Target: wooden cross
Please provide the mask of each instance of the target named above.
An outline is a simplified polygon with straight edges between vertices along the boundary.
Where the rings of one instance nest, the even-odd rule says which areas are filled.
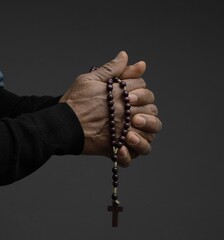
[[[123,207],[120,207],[119,204],[118,204],[114,202],[113,201],[113,205],[112,206],[108,206],[108,211],[112,212],[112,227],[118,227],[118,216],[119,212],[122,212],[123,211]]]

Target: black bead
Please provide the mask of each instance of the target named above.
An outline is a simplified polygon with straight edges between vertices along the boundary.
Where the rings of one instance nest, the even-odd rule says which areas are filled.
[[[115,119],[115,115],[113,113],[109,115],[109,117],[111,121]]]
[[[89,72],[90,72],[94,71],[98,69],[98,68],[94,66],[90,68]]]
[[[107,88],[108,91],[112,91],[113,89],[113,85],[112,84],[108,84],[107,87]]]
[[[113,100],[113,96],[110,92],[107,96],[108,101],[109,100]]]
[[[111,134],[111,140],[114,141],[116,140],[116,134]]]
[[[125,136],[121,135],[123,136],[120,136],[119,140],[121,140],[119,141],[123,143],[125,140]]]
[[[130,127],[130,123],[124,123],[124,129],[126,129],[126,130]]]
[[[117,194],[113,193],[112,196],[112,200],[116,201],[118,198]]]
[[[113,185],[114,187],[118,187],[119,183],[118,181],[113,181]]]
[[[125,121],[126,123],[130,123],[131,121],[131,119],[128,115],[126,118],[125,116]]]
[[[123,145],[123,143],[119,141],[116,145],[117,148],[121,148]]]
[[[112,170],[113,173],[116,174],[118,173],[119,169],[117,167],[113,167]]]
[[[116,141],[113,141],[112,139],[111,144],[112,146],[117,147],[117,145]]]
[[[125,105],[125,109],[128,110],[132,107],[131,106],[130,103],[126,103]]]
[[[109,108],[109,113],[111,114],[115,112],[115,108],[113,106]]]
[[[108,79],[107,84],[108,84],[112,85],[113,83],[113,79]]]
[[[116,82],[120,81],[119,80],[119,78],[117,77],[113,77],[113,81]]]
[[[120,87],[122,88],[126,87],[126,83],[123,81],[120,82]]]
[[[131,110],[130,109],[126,109],[125,114],[125,116],[130,116],[131,114]]]
[[[112,157],[112,159],[115,163],[116,162],[118,161],[118,157],[115,153]]]
[[[114,121],[110,121],[110,127],[114,127],[115,126],[115,122]]]
[[[111,126],[110,131],[111,134],[115,134],[116,132],[116,130],[113,126],[112,128]]]
[[[117,174],[114,174],[112,177],[112,178],[114,181],[118,181],[119,177]]]
[[[126,129],[123,129],[121,133],[123,135],[121,136],[126,136],[128,132]]]
[[[109,100],[108,102],[108,106],[111,107],[114,105],[114,101],[113,100]]]
[[[129,103],[130,102],[130,98],[128,97],[124,97],[124,101],[125,103]]]
[[[125,91],[124,89],[123,94],[124,97],[128,97],[129,95],[129,93],[126,89]]]

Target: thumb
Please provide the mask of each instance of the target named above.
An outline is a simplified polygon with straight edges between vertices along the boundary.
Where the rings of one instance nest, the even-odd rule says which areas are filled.
[[[106,80],[108,79],[116,76],[120,76],[124,71],[127,66],[128,60],[128,56],[126,52],[124,51],[122,51],[118,53],[118,54],[114,59],[100,67],[96,70],[90,73],[92,75],[91,78],[92,79],[104,82],[108,81]]]

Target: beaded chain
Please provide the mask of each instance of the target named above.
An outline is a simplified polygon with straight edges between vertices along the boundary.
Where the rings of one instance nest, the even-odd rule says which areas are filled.
[[[114,163],[114,165],[112,169],[113,177],[112,175],[113,183],[113,192],[111,197],[112,199],[112,206],[108,206],[108,211],[112,211],[112,227],[117,227],[118,225],[118,213],[123,211],[123,207],[120,207],[120,203],[118,199],[118,192],[119,178],[118,171],[119,173],[118,164],[118,154],[117,156],[118,151],[124,144],[128,130],[130,126],[131,118],[131,108],[129,96],[129,92],[127,90],[126,86],[126,82],[121,80],[117,77],[114,77],[107,80],[107,98],[108,108],[110,132],[110,138],[113,151],[111,158]],[[115,117],[115,112],[113,92],[113,85],[114,83],[118,83],[121,89],[123,90],[122,95],[122,100],[123,98],[125,112],[124,113],[124,120],[123,129],[122,129],[119,137],[118,138],[116,134]],[[90,72],[99,69],[96,67],[91,67]]]

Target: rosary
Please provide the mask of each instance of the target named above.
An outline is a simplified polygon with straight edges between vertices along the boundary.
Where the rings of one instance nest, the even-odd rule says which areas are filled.
[[[120,206],[120,203],[118,199],[118,189],[119,181],[118,183],[119,178],[118,171],[118,157],[117,153],[120,147],[121,148],[122,147],[125,141],[128,130],[130,126],[131,118],[130,119],[131,112],[131,108],[129,96],[129,93],[126,88],[126,82],[125,82],[121,80],[117,77],[114,77],[107,80],[107,85],[106,89],[108,94],[107,93],[108,112],[109,116],[110,136],[111,144],[113,151],[111,158],[114,164],[113,169],[112,167],[113,192],[111,197],[112,199],[112,205],[108,207],[108,211],[112,212],[112,227],[117,227],[118,225],[118,214],[123,211],[123,207]],[[119,137],[116,136],[115,116],[115,112],[113,96],[112,91],[113,93],[113,85],[114,83],[118,83],[121,89],[123,90],[122,95],[122,100],[123,98],[125,112],[124,113],[124,120],[123,129],[122,129]],[[90,72],[99,69],[96,67],[91,67]]]

